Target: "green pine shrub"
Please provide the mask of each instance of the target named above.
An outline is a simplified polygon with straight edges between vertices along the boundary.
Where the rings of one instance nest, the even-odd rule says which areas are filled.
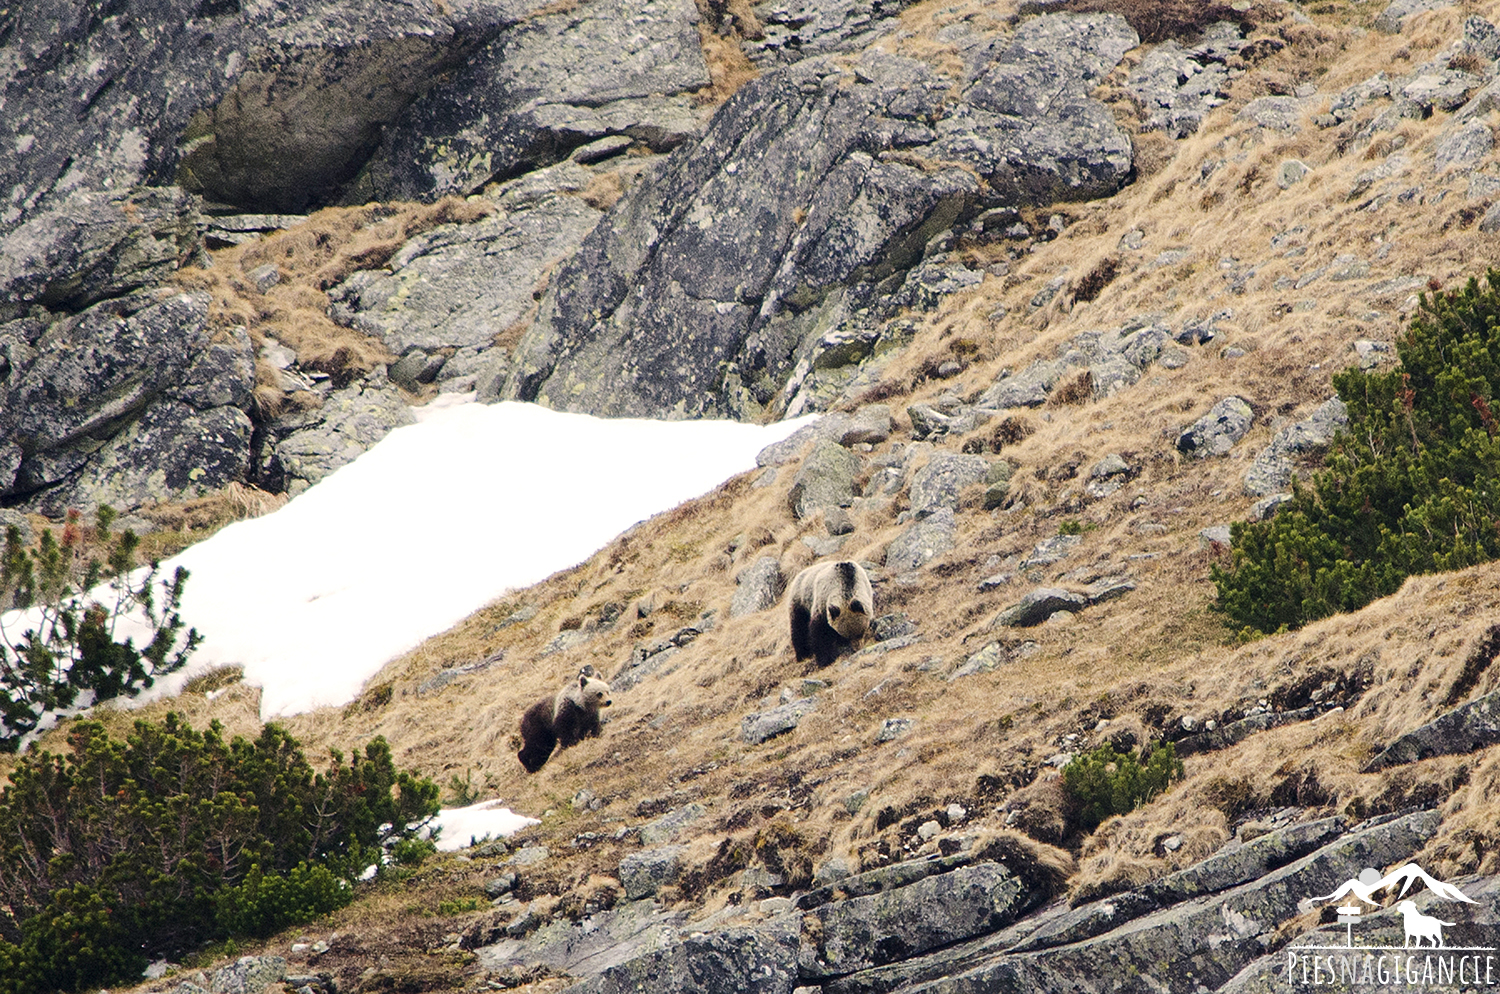
[[[1080,822],[1086,831],[1092,831],[1105,819],[1113,815],[1126,813],[1149,801],[1167,789],[1171,782],[1183,778],[1184,768],[1171,743],[1144,750],[1140,758],[1130,751],[1118,752],[1108,742],[1093,750],[1077,755],[1063,768],[1064,789],[1077,805]]]
[[[315,772],[292,736],[275,724],[266,725],[258,738],[225,740],[217,722],[199,733],[171,713],[160,724],[139,720],[126,740],[113,739],[98,722],[79,721],[70,731],[67,755],[44,753],[24,756],[0,795],[0,902],[14,917],[0,947],[0,994],[80,989],[137,978],[148,959],[179,955],[205,942],[244,936],[262,937],[340,907],[352,899],[351,877],[380,857],[382,845],[408,836],[439,808],[437,784],[396,768],[385,739],[377,738],[348,760],[334,750],[328,770]]]
[[[0,610],[30,610],[25,629],[15,641],[0,627],[0,750],[13,752],[27,733],[34,731],[47,713],[140,692],[159,677],[180,669],[202,640],[194,628],[185,632],[178,611],[188,572],[179,566],[171,579],[160,581],[161,603],[156,602],[158,563],[136,572],[138,540],[132,531],[111,534],[115,511],[102,505],[92,526],[85,526],[77,509],[68,511],[60,541],[44,529],[35,550],[24,548],[18,528],[8,527],[0,569]],[[119,620],[132,613],[147,619],[153,637],[143,649],[137,649],[130,638],[116,639]]]
[[[1500,271],[1491,269],[1483,288],[1472,278],[1463,289],[1426,295],[1407,332],[1395,342],[1400,363],[1388,371],[1348,368],[1332,380],[1349,413],[1349,426],[1336,438],[1309,487],[1295,486],[1293,499],[1268,521],[1232,525],[1233,550],[1229,566],[1211,570],[1219,595],[1215,606],[1248,636],[1293,628],[1337,612],[1357,610],[1377,598],[1394,592],[1407,576],[1462,568],[1500,557],[1500,425],[1491,406],[1500,392]]]

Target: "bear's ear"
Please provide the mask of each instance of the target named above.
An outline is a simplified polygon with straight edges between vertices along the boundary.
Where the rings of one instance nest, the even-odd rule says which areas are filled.
[[[596,670],[592,664],[585,664],[580,671],[580,675],[586,677],[592,677],[596,675]]]
[[[586,688],[590,678],[588,674],[584,672],[580,672],[578,680],[580,688]]]

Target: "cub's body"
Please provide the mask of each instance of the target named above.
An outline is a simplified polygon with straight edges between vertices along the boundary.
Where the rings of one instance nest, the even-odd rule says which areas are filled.
[[[589,666],[580,671],[578,678],[570,682],[553,697],[536,702],[523,715],[519,724],[523,744],[517,757],[528,772],[535,773],[546,763],[555,748],[568,748],[588,737],[597,737],[601,731],[600,709],[611,705],[609,684],[595,677],[593,668]]]

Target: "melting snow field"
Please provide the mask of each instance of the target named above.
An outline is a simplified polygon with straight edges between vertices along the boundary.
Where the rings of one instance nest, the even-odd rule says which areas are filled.
[[[383,664],[504,594],[580,562],[633,524],[710,490],[733,475],[753,468],[758,450],[787,436],[805,421],[758,426],[734,422],[607,419],[557,412],[526,403],[462,403],[420,410],[421,422],[393,431],[375,447],[269,515],[233,524],[162,565],[164,577],[180,564],[191,571],[180,613],[206,637],[184,672],[163,683],[171,693],[190,675],[224,663],[244,665],[246,682],[263,687],[262,719],[350,701]]]
[[[373,448],[271,514],[231,525],[162,565],[166,577],[180,564],[190,571],[180,614],[206,638],[183,672],[164,679],[140,700],[176,693],[190,676],[218,665],[242,664],[246,682],[263,687],[262,719],[347,702],[387,662],[504,594],[580,562],[632,525],[708,491],[735,474],[751,469],[760,449],[786,437],[810,419],[760,426],[724,421],[662,421],[593,418],[520,403],[485,405],[460,400],[418,408],[419,423],[395,430]],[[474,836],[515,831],[517,817],[504,809],[445,811],[443,842],[457,846]],[[4,618],[6,631],[16,637],[26,624],[14,615]]]

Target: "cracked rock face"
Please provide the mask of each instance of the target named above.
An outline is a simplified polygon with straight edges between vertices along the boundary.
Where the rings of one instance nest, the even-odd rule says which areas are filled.
[[[0,495],[50,513],[74,504],[110,503],[124,508],[211,491],[243,477],[249,458],[251,424],[245,412],[254,384],[251,343],[241,328],[224,340],[215,340],[207,326],[207,294],[150,295],[144,293],[107,301],[49,325],[23,320],[0,326],[0,345],[9,339],[13,358],[0,381]]]
[[[211,199],[255,210],[301,210],[351,178],[373,148],[381,131],[431,79],[525,12],[523,2],[439,4],[430,1],[372,5],[346,0],[208,0],[129,0],[108,4],[81,4],[70,0],[32,0],[0,13],[0,146],[20,152],[0,160],[0,228],[14,227],[42,210],[54,209],[81,190],[123,190],[137,184],[174,181]]]
[[[488,346],[496,334],[521,320],[535,303],[532,294],[546,267],[570,252],[594,226],[602,215],[575,197],[557,196],[515,211],[502,211],[469,225],[446,225],[408,241],[383,270],[360,270],[330,293],[335,319],[382,340],[398,356],[411,348],[432,349]]]
[[[388,131],[381,148],[346,199],[430,198],[452,193],[468,194],[491,180],[566,158],[570,151],[610,135],[627,136],[661,152],[699,132],[702,123],[689,94],[710,84],[697,28],[698,16],[693,0],[586,0],[570,10],[532,18],[500,34],[461,70],[428,90]]]
[[[852,67],[815,57],[767,74],[747,85],[718,112],[704,137],[679,149],[658,172],[630,191],[557,274],[538,322],[522,341],[505,397],[601,415],[673,417],[752,416],[770,402],[791,371],[793,354],[836,297],[853,302],[896,290],[932,236],[990,206],[1107,195],[1124,183],[1131,165],[1131,144],[1088,91],[1137,40],[1118,16],[1052,15],[1025,20],[1015,36],[997,45],[970,79],[955,81],[912,59],[869,52]]]

